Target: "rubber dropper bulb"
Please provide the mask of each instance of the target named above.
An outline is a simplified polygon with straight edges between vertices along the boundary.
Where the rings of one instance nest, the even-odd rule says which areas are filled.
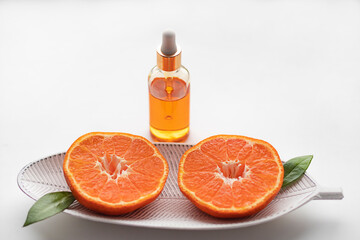
[[[169,56],[173,55],[177,52],[177,48],[175,38],[175,32],[174,32],[170,30],[163,32],[163,38],[162,40],[161,51],[164,55]]]

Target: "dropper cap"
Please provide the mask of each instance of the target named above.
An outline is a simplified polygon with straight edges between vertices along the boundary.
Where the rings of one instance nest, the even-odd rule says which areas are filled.
[[[173,31],[169,30],[164,32],[163,31],[163,36],[161,48],[161,51],[164,55],[169,56],[170,56],[176,53],[177,49],[175,38],[175,34]]]
[[[162,44],[157,51],[157,66],[161,69],[165,71],[173,71],[177,69],[181,66],[181,49],[176,44],[175,37],[175,33],[172,31],[168,30],[164,32],[163,31],[163,35]]]

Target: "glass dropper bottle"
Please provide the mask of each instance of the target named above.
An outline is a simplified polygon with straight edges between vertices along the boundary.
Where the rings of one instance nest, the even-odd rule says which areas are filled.
[[[176,44],[174,31],[164,31],[163,36],[162,44],[157,51],[157,65],[150,71],[148,79],[149,95],[150,130],[151,136],[157,141],[175,142],[184,141],[187,137],[189,133],[190,109],[190,88],[189,73],[187,69],[181,65],[181,49]]]

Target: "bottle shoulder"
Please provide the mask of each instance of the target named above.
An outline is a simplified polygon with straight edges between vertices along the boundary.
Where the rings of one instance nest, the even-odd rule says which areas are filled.
[[[148,77],[149,82],[156,78],[170,78],[168,77],[175,78],[179,78],[188,83],[190,82],[190,74],[188,70],[183,66],[173,71],[164,71],[161,69],[156,65],[151,70]]]
[[[179,69],[179,71],[182,75],[186,77],[189,82],[190,79],[190,74],[187,68],[183,66],[182,65]]]

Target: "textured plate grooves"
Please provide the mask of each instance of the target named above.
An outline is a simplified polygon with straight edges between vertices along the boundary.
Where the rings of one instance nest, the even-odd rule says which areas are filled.
[[[62,164],[65,154],[64,153],[56,155],[45,158],[33,163],[24,168],[19,176],[18,182],[23,191],[31,197],[37,199],[47,193],[55,191],[69,191],[69,187],[68,187],[64,178],[62,168]]]
[[[312,192],[315,191],[316,187],[316,186],[315,182],[310,179],[307,175],[304,175],[301,180],[300,180],[297,182],[282,189],[281,190],[277,196],[276,198],[280,198],[294,196],[298,195],[302,193],[306,193],[310,191]]]
[[[72,215],[97,221],[116,224],[158,228],[183,229],[219,229],[245,227],[268,221],[291,211],[310,201],[317,192],[317,188],[316,184],[309,176],[305,175],[296,183],[281,190],[274,200],[264,209],[255,215],[246,218],[232,219],[218,219],[210,216],[197,209],[189,200],[183,196],[178,187],[177,181],[178,167],[180,159],[184,152],[192,146],[187,144],[167,143],[157,143],[155,144],[167,160],[169,167],[169,175],[163,191],[158,199],[148,205],[133,212],[119,216],[107,216],[99,214],[87,209],[75,201],[65,212]],[[63,176],[62,165],[65,153],[61,153],[40,160],[32,163],[24,167],[20,172],[18,176],[18,184],[22,191],[32,198],[37,199],[49,192],[62,191],[68,191],[69,189]]]
[[[164,145],[166,144],[157,143],[159,144],[155,144],[161,153],[167,160],[169,167],[169,175],[163,191],[162,192],[160,196],[160,198],[185,198],[180,191],[177,182],[178,167],[180,159],[184,152],[192,146],[190,145],[182,145],[170,144]]]

